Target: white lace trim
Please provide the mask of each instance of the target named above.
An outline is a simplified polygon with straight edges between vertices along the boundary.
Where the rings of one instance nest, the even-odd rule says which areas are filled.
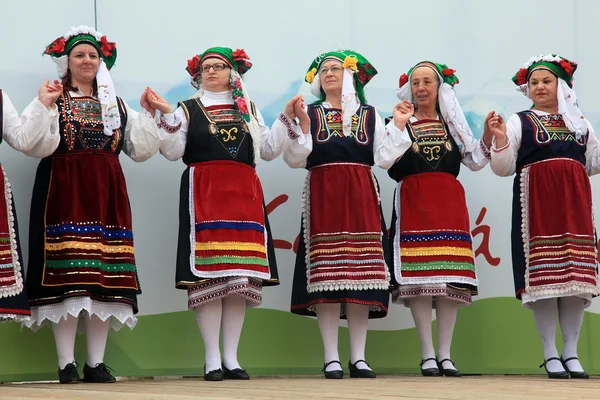
[[[403,182],[401,180],[397,186],[394,195],[394,207],[396,212],[395,235],[393,244],[394,248],[393,255],[394,273],[396,281],[399,282],[403,279],[402,277],[400,253],[400,222],[401,216],[400,199],[400,195],[401,187]]]
[[[195,234],[195,217],[194,194],[194,175],[195,167],[190,167],[189,172],[189,177],[188,190],[189,196],[188,203],[190,223],[190,259],[189,257],[190,265],[190,271],[194,272],[195,268],[195,241],[196,243]]]
[[[600,290],[596,285],[588,283],[578,282],[566,282],[566,283],[547,285],[547,286],[532,288],[528,288],[526,293],[531,302],[543,298],[565,297],[588,294],[586,295],[596,296],[600,295]]]
[[[360,283],[353,281],[341,281],[321,283],[313,283],[307,287],[307,292],[311,293],[323,291],[352,290],[358,291],[361,290],[389,290],[389,284],[380,280],[361,280]]]
[[[18,246],[16,238],[16,232],[14,226],[15,217],[14,217],[12,205],[12,188],[4,169],[0,166],[4,180],[4,196],[6,205],[8,233],[9,235],[11,251],[13,272],[15,279],[15,283],[7,287],[0,288],[0,298],[11,297],[20,294],[23,290],[23,279],[21,271],[21,267],[18,254]]]
[[[111,326],[116,332],[125,325],[132,329],[136,326],[137,320],[130,305],[114,302],[103,302],[91,299],[90,297],[79,297],[65,300],[61,303],[31,307],[31,319],[23,322],[22,325],[36,331],[45,326],[51,326],[52,323],[57,323],[62,319],[66,319],[68,315],[80,318],[80,321],[87,316],[96,315],[101,321],[105,321],[110,318],[111,322]],[[84,325],[80,322],[78,330],[81,334]]]
[[[588,292],[584,292],[576,290],[573,290],[559,295],[555,293],[553,294],[548,294],[536,293],[532,295],[528,293],[522,293],[521,298],[523,307],[530,309],[534,308],[532,304],[539,300],[554,298],[569,297],[578,297],[584,299],[584,308],[588,308],[591,304],[593,295]]]
[[[397,282],[401,285],[417,285],[426,284],[449,283],[457,283],[470,285],[474,286],[478,286],[478,278],[472,278],[461,276],[433,276],[431,277],[418,277],[402,278]]]
[[[200,278],[214,279],[218,278],[233,277],[237,277],[241,276],[259,279],[266,280],[270,279],[270,273],[265,273],[258,271],[254,271],[246,269],[237,269],[218,271],[199,271],[194,268],[191,271],[194,275]]]
[[[310,183],[311,171],[309,170],[306,176],[305,181],[304,190],[302,194],[301,204],[302,212],[303,231],[303,235],[305,246],[305,262],[306,268],[307,286],[310,287],[310,219]]]
[[[520,194],[521,216],[521,229],[524,253],[525,261],[525,284],[526,290],[528,293],[530,289],[529,282],[530,279],[529,274],[529,241],[530,237],[529,226],[529,173],[530,167],[528,166],[522,169],[520,177]]]

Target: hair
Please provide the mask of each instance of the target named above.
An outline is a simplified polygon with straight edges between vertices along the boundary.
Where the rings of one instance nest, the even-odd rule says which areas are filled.
[[[63,91],[77,91],[80,89],[72,84],[72,76],[71,72],[69,68],[67,68],[67,72],[64,78],[62,79]],[[95,77],[92,84],[92,92],[93,96],[97,97],[98,93],[97,83],[97,79]],[[72,47],[67,55],[69,57],[74,48],[76,48],[78,44]],[[99,58],[102,58],[99,50],[94,46],[98,53]],[[91,44],[86,41],[82,41],[81,44]]]

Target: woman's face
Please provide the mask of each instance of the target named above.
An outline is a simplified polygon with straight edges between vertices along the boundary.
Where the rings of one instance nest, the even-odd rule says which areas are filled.
[[[546,109],[551,108],[557,108],[558,106],[557,92],[558,86],[558,79],[553,73],[545,69],[540,69],[532,71],[528,82],[529,94],[536,108]]]
[[[207,91],[218,92],[230,90],[230,67],[222,60],[218,58],[207,58],[202,62],[201,71],[202,85]]]
[[[425,66],[415,68],[411,75],[411,86],[414,103],[419,107],[428,107],[435,106],[438,97],[439,79],[436,73],[432,68]]]
[[[335,60],[328,60],[323,63],[320,67],[319,71],[319,76],[321,87],[327,96],[331,96],[339,92],[341,97],[342,84],[343,82],[343,66],[342,62]]]
[[[74,47],[69,54],[68,59],[68,67],[71,73],[72,83],[76,84],[76,82],[89,83],[93,82],[99,69],[100,61],[98,50],[93,45],[82,43]]]

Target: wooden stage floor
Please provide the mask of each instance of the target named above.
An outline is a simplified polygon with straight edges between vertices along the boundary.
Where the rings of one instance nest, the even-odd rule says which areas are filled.
[[[249,399],[279,400],[294,399],[328,399],[361,400],[384,399],[453,400],[457,399],[492,400],[542,399],[549,400],[600,399],[600,377],[593,377],[588,380],[550,380],[543,376],[477,376],[458,378],[425,378],[420,376],[398,375],[384,375],[374,379],[360,379],[326,380],[321,376],[257,376],[249,381],[204,382],[201,378],[130,380],[125,380],[112,384],[87,384],[61,385],[54,383],[0,384],[0,399],[23,400],[55,399],[66,400],[96,400],[105,399],[136,400]]]

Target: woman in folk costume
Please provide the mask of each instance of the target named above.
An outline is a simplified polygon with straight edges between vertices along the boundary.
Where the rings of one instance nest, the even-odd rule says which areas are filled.
[[[367,104],[363,88],[378,72],[367,59],[355,51],[341,50],[320,54],[311,64],[305,78],[311,86],[311,92],[320,99],[306,108],[300,95],[292,98],[273,127],[277,135],[288,137],[290,142],[284,153],[284,159],[291,168],[304,168],[308,170],[302,202],[302,224],[295,269],[291,303],[291,311],[295,314],[316,316],[323,340],[325,365],[323,371],[326,378],[342,379],[343,371],[338,352],[338,330],[340,317],[348,319],[351,358],[348,363],[351,377],[372,378],[376,376],[365,360],[365,347],[369,318],[382,318],[387,314],[389,298],[388,241],[381,209],[377,182],[371,170],[374,164],[381,165],[387,162],[390,138],[386,136],[383,122],[374,107]]]
[[[398,183],[395,193],[390,235],[393,252],[393,302],[410,307],[420,340],[422,353],[421,370],[423,376],[462,376],[449,357],[458,305],[471,305],[473,295],[477,295],[477,283],[468,213],[463,186],[457,179],[462,163],[475,172],[489,163],[491,134],[485,130],[480,141],[474,138],[455,94],[454,85],[459,82],[453,71],[445,65],[423,60],[401,76],[397,95],[400,101],[393,110],[393,119],[385,126],[395,145],[395,162],[388,166],[388,175]],[[436,360],[432,337],[432,307],[435,307],[438,327],[438,354]]]
[[[544,348],[544,364],[549,378],[588,378],[577,357],[577,345],[585,308],[591,304],[591,299],[599,294],[597,275],[597,248],[593,218],[591,185],[588,175],[600,173],[600,153],[593,129],[578,107],[576,95],[572,88],[573,77],[577,64],[554,54],[531,58],[512,79],[522,92],[533,101],[533,107],[512,116],[505,122],[498,114],[487,123],[495,137],[491,165],[493,171],[500,176],[516,175],[513,188],[512,247],[513,271],[516,294],[525,307],[532,309],[535,321]],[[555,336],[557,322],[560,323],[564,344],[562,358],[558,357]]]
[[[115,382],[104,363],[105,348],[110,326],[117,331],[124,325],[133,328],[137,321],[135,315],[138,311],[136,295],[141,293],[134,256],[131,213],[125,180],[119,160],[121,149],[135,161],[144,161],[157,152],[160,146],[157,123],[146,110],[140,114],[130,109],[116,94],[109,71],[116,59],[116,45],[91,27],[79,26],[53,41],[44,51],[55,61],[62,82],[44,86],[20,117],[25,123],[22,135],[36,140],[24,153],[41,158],[35,178],[31,206],[27,287],[33,317],[24,324],[36,331],[47,324],[53,328],[59,363],[59,379],[62,384],[80,381],[73,351],[79,320],[84,320],[87,337],[87,360],[83,370],[85,382]],[[141,105],[149,109],[146,91],[142,96]]]
[[[273,138],[260,113],[249,97],[241,77],[252,65],[245,51],[221,47],[213,47],[189,60],[187,70],[191,77],[191,83],[199,91],[188,100],[180,102],[175,112],[164,99],[152,92],[150,97],[152,105],[161,111],[161,129],[165,132],[161,152],[171,162],[182,158],[187,167],[182,176],[180,195],[180,220],[176,272],[176,288],[188,290],[188,308],[195,311],[205,347],[204,379],[211,381],[227,379],[249,379],[248,373],[239,364],[237,354],[246,308],[259,306],[262,301],[262,286],[279,285],[273,241],[265,208],[262,187],[255,169],[259,159],[272,160],[282,153],[285,140]],[[219,347],[219,334],[223,335],[223,359]]]
[[[31,315],[26,292],[24,285],[23,265],[16,211],[12,193],[11,185],[3,168],[0,163],[0,184],[4,194],[0,198],[0,321],[24,321]],[[22,125],[17,112],[7,94],[0,89],[0,142],[4,140],[13,148],[19,151],[29,150],[32,141],[22,135]],[[40,104],[37,111],[45,116],[50,119],[50,113]]]

